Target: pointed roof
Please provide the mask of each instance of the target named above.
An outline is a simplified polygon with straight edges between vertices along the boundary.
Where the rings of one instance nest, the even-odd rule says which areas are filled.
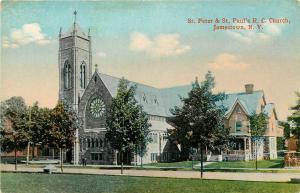
[[[276,112],[274,103],[267,103],[264,108],[262,112],[269,117],[271,117],[272,113],[274,113],[276,121],[277,120],[278,120],[277,114]]]
[[[76,22],[72,24],[70,28],[69,28],[67,32],[61,34],[61,37],[64,38],[66,37],[73,36],[73,35],[75,31],[76,35],[86,39],[88,39],[88,35],[86,35],[86,34]]]
[[[231,112],[231,110],[235,105],[237,101],[240,103],[245,110],[247,114],[257,113],[256,112],[260,100],[264,95],[263,91],[259,90],[257,91],[253,91],[253,93],[246,93],[244,92],[240,93],[236,93],[226,94],[226,96],[224,100],[220,101],[217,102],[218,105],[223,105],[227,110],[226,114]]]

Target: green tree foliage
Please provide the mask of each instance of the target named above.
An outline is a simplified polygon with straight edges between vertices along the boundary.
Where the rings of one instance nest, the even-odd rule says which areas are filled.
[[[229,134],[229,129],[224,127],[224,120],[225,108],[221,105],[217,105],[217,102],[223,100],[225,96],[223,93],[213,94],[212,89],[214,88],[215,84],[214,78],[211,72],[208,72],[205,77],[205,80],[199,85],[197,78],[192,86],[192,90],[188,94],[188,98],[181,98],[183,105],[182,107],[176,107],[170,111],[175,116],[169,120],[173,123],[175,129],[171,134],[172,138],[177,140],[179,144],[186,149],[191,149],[188,147],[199,148],[201,156],[201,178],[203,175],[203,159],[204,149],[206,148],[209,150],[220,150],[226,147]]]
[[[293,112],[291,116],[288,117],[288,120],[292,122],[293,129],[291,130],[293,131],[291,131],[293,135],[295,135],[298,139],[298,151],[300,151],[300,92],[296,92],[297,98],[298,96],[296,103],[296,105],[290,108]]]
[[[61,156],[61,171],[63,171],[62,166],[62,154],[63,150],[67,149],[71,149],[75,138],[75,132],[76,130],[81,128],[81,123],[78,117],[76,112],[69,106],[65,103],[59,102],[54,109],[51,110],[50,115],[49,130],[48,137],[47,137],[49,145],[52,146],[59,148],[61,153],[60,158]]]
[[[132,152],[138,150],[141,155],[144,154],[146,145],[148,142],[149,127],[151,126],[148,122],[148,118],[146,114],[143,110],[141,105],[139,105],[134,97],[135,93],[135,86],[130,86],[128,81],[122,78],[119,83],[116,97],[112,99],[112,103],[109,110],[106,121],[107,128],[106,137],[109,141],[111,146],[121,154],[121,161],[123,166],[123,156],[122,156],[124,152]]]
[[[256,157],[256,170],[257,168],[257,164],[258,148],[259,144],[263,142],[263,135],[265,134],[267,126],[267,116],[263,113],[258,113],[260,114],[253,113],[253,114],[249,116],[250,126],[250,131],[252,140],[255,142],[256,154],[255,159]]]
[[[0,108],[1,108],[0,112],[1,126],[1,150],[5,152],[10,152],[14,150],[22,150],[26,147],[28,139],[28,135],[25,130],[25,124],[27,107],[26,107],[24,99],[21,97],[11,97],[11,98],[5,101],[1,102]]]
[[[285,139],[289,139],[290,137],[291,132],[291,128],[289,123],[284,121],[280,121],[279,124],[284,128],[283,133],[283,135]]]

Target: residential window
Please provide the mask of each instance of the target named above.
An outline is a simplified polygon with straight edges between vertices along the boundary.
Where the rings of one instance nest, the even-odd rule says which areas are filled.
[[[242,122],[241,121],[237,121],[235,126],[236,128],[236,132],[240,132],[242,127]]]

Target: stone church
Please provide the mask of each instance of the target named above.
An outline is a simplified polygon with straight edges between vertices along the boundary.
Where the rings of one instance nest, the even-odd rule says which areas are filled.
[[[83,120],[83,129],[76,132],[76,140],[72,153],[72,159],[75,164],[80,163],[83,157],[87,159],[87,163],[96,164],[113,164],[117,162],[118,158],[118,154],[110,147],[105,135],[105,131],[106,113],[110,106],[112,99],[116,94],[120,78],[113,77],[105,74],[100,73],[96,66],[95,71],[92,73],[92,42],[90,32],[85,33],[75,21],[67,33],[60,30],[59,37],[59,99],[72,105],[74,109],[78,112],[79,117]],[[167,144],[166,134],[167,130],[172,128],[165,119],[171,115],[169,109],[181,102],[177,94],[182,92],[186,93],[191,89],[191,85],[189,86],[160,89],[133,82],[129,83],[137,86],[135,99],[142,105],[145,112],[148,114],[151,125],[151,130],[150,137],[153,141],[148,145],[146,154],[142,159],[135,155],[130,161],[138,163],[142,162],[144,163],[155,162],[159,159],[170,160],[173,155],[165,150],[173,144]]]
[[[116,94],[120,78],[115,77],[101,73],[96,67],[94,73],[92,70],[92,41],[89,29],[86,34],[75,21],[69,30],[65,32],[60,31],[59,36],[59,50],[58,54],[59,68],[59,99],[68,102],[77,111],[79,116],[83,121],[83,126],[82,130],[76,132],[76,139],[72,153],[72,159],[75,164],[81,163],[82,158],[86,158],[88,164],[115,164],[118,160],[118,153],[111,148],[105,136],[105,132],[106,112],[110,107],[112,99]],[[226,100],[221,103],[227,107],[226,118],[225,124],[230,128],[230,134],[236,137],[232,151],[223,152],[223,159],[244,160],[253,159],[255,154],[250,132],[248,125],[249,125],[248,115],[254,112],[265,112],[268,116],[268,128],[258,155],[263,159],[265,155],[272,159],[277,158],[276,145],[276,137],[282,136],[282,129],[278,124],[278,120],[274,104],[272,103],[267,103],[263,91],[253,91],[253,85],[246,85],[246,92],[229,94]],[[148,114],[151,125],[151,129],[150,137],[152,142],[147,146],[147,153],[142,159],[138,156],[132,156],[131,162],[139,164],[140,162],[147,163],[159,161],[172,161],[178,154],[179,149],[175,144],[170,144],[166,138],[166,130],[174,128],[167,122],[167,118],[171,116],[170,109],[181,104],[180,96],[186,97],[193,85],[180,86],[168,88],[157,88],[134,82],[129,82],[137,86],[135,97],[146,113]],[[207,158],[212,157],[209,154]]]

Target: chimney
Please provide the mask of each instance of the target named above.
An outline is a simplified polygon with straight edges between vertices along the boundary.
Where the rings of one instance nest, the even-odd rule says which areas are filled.
[[[245,90],[246,94],[252,94],[253,92],[254,85],[252,84],[246,84],[245,86]]]

